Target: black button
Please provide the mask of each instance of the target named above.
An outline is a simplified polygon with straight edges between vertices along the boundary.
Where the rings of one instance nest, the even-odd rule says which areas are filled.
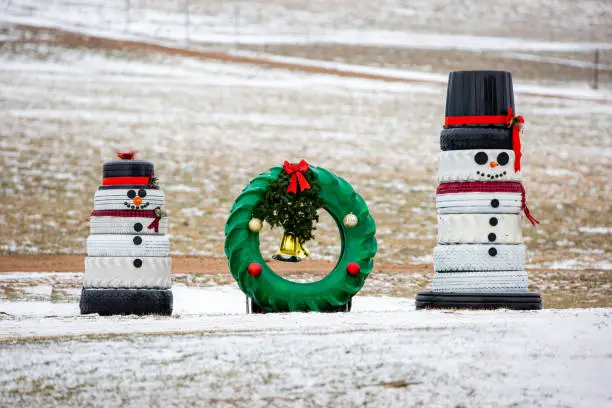
[[[489,221],[489,224],[492,226],[496,226],[498,223],[498,219],[495,217],[491,217]]]
[[[495,233],[492,233],[488,234],[488,239],[490,242],[494,242],[496,239],[496,235]]]
[[[136,232],[140,232],[143,228],[143,225],[141,223],[138,223],[134,224],[134,229]]]
[[[128,198],[132,199],[135,198],[136,194],[137,193],[133,190],[129,190],[127,194]]]
[[[140,245],[142,242],[142,238],[140,236],[136,236],[135,238],[134,236],[133,243],[136,245]]]
[[[496,248],[492,247],[490,249],[489,247],[488,254],[493,257],[497,255],[497,251]]]
[[[142,260],[140,259],[135,259],[133,262],[134,267],[139,268],[142,266]]]
[[[494,209],[495,208],[499,207],[499,203],[498,199],[495,199],[491,200],[491,205]]]

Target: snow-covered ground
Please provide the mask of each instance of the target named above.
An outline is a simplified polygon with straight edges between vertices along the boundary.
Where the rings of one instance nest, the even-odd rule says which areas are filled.
[[[157,0],[3,0],[5,14],[12,16],[25,16],[51,23],[184,41],[187,37],[190,41],[220,44],[330,44],[412,48],[544,51],[559,50],[610,49],[612,6],[606,2],[578,0],[515,0],[511,2],[492,1],[487,2],[452,0],[391,0],[375,3],[365,0],[338,0],[331,8],[325,0],[306,1],[280,0],[227,1],[189,0],[174,2]]]
[[[287,314],[245,315],[244,295],[233,285],[187,287],[182,284],[174,285],[175,311],[172,317],[109,317],[79,316],[75,286],[71,286],[70,300],[47,300],[52,287],[42,282],[52,278],[69,282],[80,279],[80,274],[1,274],[2,281],[17,279],[33,301],[0,300],[0,406],[163,406],[174,405],[275,407],[280,406],[400,406],[481,407],[534,406],[603,407],[612,404],[612,388],[608,387],[612,368],[612,309],[574,309],[525,312],[501,311],[415,311],[413,299],[359,295],[354,300],[354,310],[347,314]]]

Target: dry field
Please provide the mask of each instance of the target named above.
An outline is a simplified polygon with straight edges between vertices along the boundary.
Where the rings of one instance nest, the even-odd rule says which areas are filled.
[[[527,2],[503,6],[490,16],[486,5],[432,2],[407,5],[391,2],[366,19],[372,5],[338,3],[338,10],[326,10],[322,2],[255,4],[238,8],[239,25],[233,28],[235,8],[194,2],[192,22],[208,20],[192,29],[193,42],[211,48],[258,52],[414,72],[414,81],[390,82],[217,60],[176,52],[154,52],[147,46],[126,48],[121,40],[117,2],[106,2],[99,13],[78,14],[93,7],[86,1],[70,7],[60,1],[43,10],[38,1],[10,2],[0,34],[0,148],[0,254],[55,254],[84,253],[93,194],[101,179],[101,161],[111,159],[117,150],[136,149],[140,158],[152,160],[165,191],[171,223],[171,249],[174,255],[223,256],[223,226],[233,201],[251,177],[283,161],[304,158],[347,179],[366,200],[378,225],[379,262],[428,266],[436,237],[435,176],[438,137],[444,113],[445,88],[437,79],[451,70],[469,68],[510,69],[515,76],[517,110],[526,117],[523,172],[529,206],[542,223],[536,228],[524,225],[530,271],[600,272],[604,287],[611,285],[612,135],[612,36],[609,7],[597,2]],[[126,35],[145,33],[155,23],[168,39],[182,30],[159,18],[164,13],[178,25],[182,10],[167,10],[164,2],[136,2]],[[80,35],[58,35],[59,31],[34,29],[42,17],[81,29],[106,27],[110,39],[103,46]],[[316,259],[332,261],[338,250],[334,224],[324,215],[316,241],[308,244]],[[390,30],[403,30],[403,24],[426,36],[419,46],[384,45]],[[600,90],[591,90],[593,51],[580,43],[590,42],[601,48]],[[273,253],[280,231],[262,233],[263,252]],[[459,25],[467,15],[479,16],[479,25]],[[434,36],[459,36],[455,48]],[[517,37],[510,40],[509,50],[500,49],[498,37]],[[478,35],[483,49],[473,45]],[[280,35],[291,26],[292,35]]]

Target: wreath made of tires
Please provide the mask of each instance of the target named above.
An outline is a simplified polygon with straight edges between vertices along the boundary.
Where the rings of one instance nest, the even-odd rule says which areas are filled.
[[[338,226],[341,243],[341,250],[339,258],[333,270],[321,280],[308,283],[293,282],[278,275],[267,264],[260,253],[259,233],[251,231],[248,225],[255,207],[265,194],[268,184],[277,178],[283,168],[275,167],[255,177],[245,188],[235,201],[225,227],[225,253],[228,259],[229,269],[243,292],[264,310],[268,312],[313,311],[326,312],[347,304],[362,287],[373,266],[373,259],[377,250],[377,243],[375,237],[376,227],[365,202],[345,180],[322,168],[311,166],[311,171],[321,185],[320,197],[323,202],[323,207],[332,217]],[[358,218],[357,226],[350,228],[343,224],[344,216],[352,213]],[[253,262],[262,266],[261,274],[254,276],[248,273],[248,268]],[[358,273],[347,273],[347,266],[355,263],[359,266]]]

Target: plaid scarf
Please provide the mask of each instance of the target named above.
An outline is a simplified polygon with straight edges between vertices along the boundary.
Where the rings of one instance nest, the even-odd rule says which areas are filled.
[[[468,193],[480,192],[493,193],[521,193],[521,199],[522,209],[528,219],[534,226],[540,222],[532,216],[526,204],[526,192],[521,182],[512,181],[506,182],[494,182],[477,181],[473,182],[464,182],[442,183],[437,187],[436,194],[445,194]]]
[[[154,231],[159,233],[159,223],[164,213],[163,211],[155,211],[160,210],[159,206],[156,210],[96,210],[91,213],[91,216],[102,217],[106,216],[115,217],[125,217],[132,218],[130,217],[151,218],[155,219],[151,223],[147,228],[156,230]]]

